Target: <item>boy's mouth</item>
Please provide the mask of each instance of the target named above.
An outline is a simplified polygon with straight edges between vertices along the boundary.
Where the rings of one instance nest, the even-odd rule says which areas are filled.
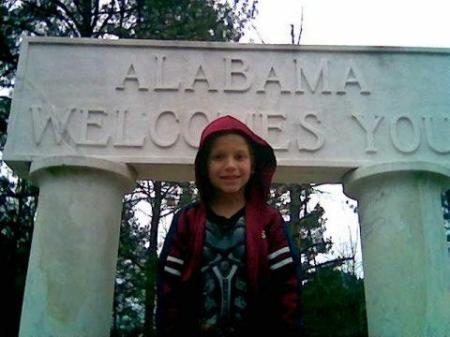
[[[238,176],[235,175],[231,176],[222,176],[221,179],[228,180],[232,180],[237,179],[240,177]]]

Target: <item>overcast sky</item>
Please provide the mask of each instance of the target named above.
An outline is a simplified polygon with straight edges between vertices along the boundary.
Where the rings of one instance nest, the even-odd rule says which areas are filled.
[[[303,29],[301,44],[308,45],[350,45],[395,46],[438,47],[450,48],[450,0],[429,0],[425,1],[415,0],[320,0],[259,0],[259,13],[254,23],[257,32],[252,28],[241,42],[261,42],[261,37],[265,43],[290,43],[290,24],[295,24],[297,34],[303,9]]]

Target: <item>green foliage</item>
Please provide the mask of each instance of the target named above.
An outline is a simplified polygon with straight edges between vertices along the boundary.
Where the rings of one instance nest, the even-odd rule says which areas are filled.
[[[170,215],[179,207],[188,202],[192,202],[192,198],[195,194],[192,183],[178,183],[154,181],[139,181],[134,191],[125,198],[121,227],[114,308],[112,336],[134,336],[140,334],[144,336],[152,336],[155,332],[153,328],[153,317],[155,301],[157,250],[163,244],[164,231],[159,230],[160,225],[166,216]],[[142,214],[142,209],[145,209],[152,214],[144,220]]]
[[[0,285],[0,296],[2,300],[2,305],[7,309],[4,314],[0,316],[0,336],[17,336],[18,328],[30,248],[37,200],[37,189],[33,187],[27,182],[14,176],[12,172],[1,159],[0,161],[0,268],[1,272]],[[8,14],[8,9],[13,3],[9,1],[0,3],[0,86],[7,86],[11,85],[17,62],[18,37],[20,33],[8,25],[12,21],[17,20],[17,24],[21,26],[27,25],[23,20],[15,16],[14,12]],[[0,151],[3,151],[7,134],[7,120],[12,100],[7,96],[0,96]]]
[[[0,318],[0,336],[13,336],[17,335],[18,326],[21,307],[32,234],[37,200],[37,189],[33,187],[26,181],[13,176],[12,171],[0,159],[0,268],[1,272],[0,285],[0,295],[3,307],[8,308]],[[9,113],[11,100],[7,97],[0,97],[0,152],[4,148],[6,137],[6,118]]]
[[[292,184],[287,187],[290,195],[289,208],[289,231],[295,247],[296,247],[301,258],[302,263],[301,267],[302,271],[302,275],[304,279],[313,278],[315,272],[321,268],[321,266],[340,265],[344,259],[335,259],[320,263],[317,261],[320,255],[325,255],[332,249],[332,242],[330,238],[325,237],[326,224],[325,211],[318,202],[311,210],[311,196],[316,193],[321,193],[310,184],[300,185],[296,184]]]
[[[24,0],[20,1],[10,0],[6,0],[5,4],[9,10],[9,19],[7,25],[9,32],[16,32],[29,34],[35,36],[56,36],[79,37],[104,37],[108,32],[108,26],[115,23],[120,19],[129,21],[133,10],[137,7],[129,1],[107,1],[93,0],[85,1],[55,0]]]
[[[20,35],[23,30],[18,27],[26,27],[27,23],[17,12],[14,5],[15,1],[7,0],[0,2],[0,88],[9,87],[15,74],[18,60],[18,49],[20,41]],[[2,114],[2,121],[4,117]],[[2,106],[2,111],[4,111]]]
[[[314,278],[305,284],[303,291],[304,314],[305,328],[309,337],[367,337],[367,326],[364,297],[363,280],[359,279],[355,276],[332,268],[322,268],[316,273]]]
[[[311,202],[311,196],[316,193],[321,193],[309,184],[304,185],[292,184],[286,187],[290,195],[288,204],[290,220],[289,225],[292,238],[301,258],[301,271],[303,283],[303,305],[305,329],[308,336],[313,337],[360,337],[367,336],[364,296],[363,281],[357,278],[354,273],[347,273],[337,268],[342,268],[343,264],[354,261],[354,256],[345,256],[323,259],[331,250],[333,244],[330,238],[325,237],[326,222],[325,211],[318,202],[313,208]]]
[[[238,41],[242,35],[247,24],[256,15],[256,1],[236,1],[192,0],[142,0],[136,2],[136,20],[135,24],[129,27],[128,31],[112,32],[119,36],[129,36],[128,34],[141,38],[171,40],[179,40],[183,39],[207,41]]]
[[[1,272],[0,285],[0,292],[2,300],[2,305],[7,309],[0,317],[0,335],[5,336],[16,336],[24,289],[26,272],[27,268],[36,206],[36,200],[37,190],[29,185],[26,181],[19,179],[12,180],[8,176],[0,175],[0,268]],[[1,163],[1,169],[5,173],[6,167]]]
[[[9,97],[1,96],[0,97],[0,150],[2,153],[6,142],[7,130],[7,121],[9,114],[11,104],[11,100]]]
[[[142,327],[145,319],[144,314],[145,282],[146,278],[145,271],[145,264],[147,259],[146,248],[148,245],[148,234],[140,225],[135,217],[135,213],[129,202],[125,201],[123,211],[120,232],[120,239],[117,268],[115,291],[112,336],[130,336],[142,331]]]
[[[450,223],[450,189],[442,193],[442,205],[443,209],[444,219],[447,223]]]

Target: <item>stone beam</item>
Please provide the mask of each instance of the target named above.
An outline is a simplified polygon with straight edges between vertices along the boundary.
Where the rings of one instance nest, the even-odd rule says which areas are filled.
[[[354,168],[387,162],[431,162],[445,166],[450,165],[450,94],[450,49],[441,49],[252,45],[218,43],[42,38],[28,38],[22,45],[4,159],[26,175],[32,159],[44,156],[86,156],[125,163],[134,167],[140,178],[175,180],[192,179],[192,164],[201,130],[206,123],[219,115],[230,114],[240,118],[274,145],[279,163],[276,181],[319,182],[340,182],[344,173]]]

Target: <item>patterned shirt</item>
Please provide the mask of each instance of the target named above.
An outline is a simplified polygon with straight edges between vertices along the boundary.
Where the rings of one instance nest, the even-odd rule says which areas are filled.
[[[245,275],[245,225],[244,208],[228,219],[215,214],[212,210],[208,210],[205,238],[202,256],[201,277],[203,304],[200,317],[200,323],[201,329],[205,336],[236,336],[241,329],[244,322],[244,316],[247,305],[247,283]]]

